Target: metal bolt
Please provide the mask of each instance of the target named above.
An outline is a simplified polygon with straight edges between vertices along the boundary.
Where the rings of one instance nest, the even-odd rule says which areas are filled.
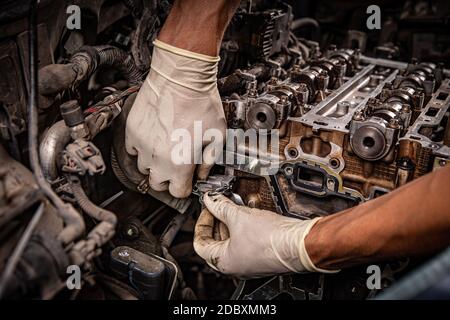
[[[285,174],[289,176],[293,174],[293,168],[289,166],[284,169]]]
[[[389,127],[395,129],[401,128],[400,127],[400,125],[399,120],[394,118],[395,119],[391,119],[389,122]]]
[[[410,111],[410,106],[406,104],[403,104],[402,107],[401,111],[405,113],[411,112]]]
[[[365,119],[364,115],[362,111],[357,111],[353,116],[353,120],[358,121],[364,121]]]
[[[307,91],[307,85],[304,83],[300,83],[299,86],[299,91]]]
[[[439,149],[440,146],[437,144],[430,144],[430,148],[435,149]]]
[[[328,179],[327,182],[327,188],[330,190],[334,190],[335,186],[335,181],[332,179]]]
[[[131,238],[137,238],[139,235],[139,228],[134,225],[129,225],[126,230],[126,235]]]
[[[126,250],[122,250],[117,254],[121,257],[129,257],[130,255],[128,251]]]
[[[250,194],[247,201],[247,205],[251,208],[257,208],[259,206],[260,200],[258,195],[256,194]]]
[[[289,101],[288,97],[283,95],[284,96],[281,96],[280,102],[283,104],[287,104]]]

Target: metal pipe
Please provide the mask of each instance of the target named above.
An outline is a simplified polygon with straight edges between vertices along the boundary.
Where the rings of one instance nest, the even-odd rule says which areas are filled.
[[[53,124],[45,134],[40,145],[40,157],[42,170],[44,175],[49,182],[53,181],[58,178],[57,161],[57,157],[64,149],[66,145],[70,142],[71,138],[70,133],[70,129],[66,125],[63,120]]]
[[[360,62],[366,63],[367,64],[371,64],[384,67],[396,69],[406,69],[408,65],[408,63],[399,61],[395,61],[386,59],[378,58],[374,58],[362,55],[360,57]],[[450,77],[450,69],[444,69],[443,72],[446,77]]]
[[[64,244],[68,244],[80,236],[85,231],[85,225],[83,219],[73,207],[69,204],[64,203],[52,189],[50,185],[45,178],[40,163],[38,145],[38,66],[37,9],[38,4],[37,0],[32,0],[30,4],[29,49],[30,93],[29,91],[28,116],[28,135],[29,149],[30,165],[35,176],[37,184],[55,207],[65,223],[65,227],[58,236],[58,240],[62,241]]]

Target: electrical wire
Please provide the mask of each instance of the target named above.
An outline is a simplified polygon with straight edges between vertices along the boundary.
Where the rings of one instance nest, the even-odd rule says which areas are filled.
[[[34,230],[41,218],[44,211],[44,205],[45,204],[41,203],[32,218],[20,239],[12,254],[5,267],[5,269],[0,280],[0,298],[2,298],[6,288],[7,283],[14,271],[19,261],[21,256],[25,249],[32,235]]]
[[[55,194],[45,179],[40,165],[38,149],[38,69],[37,24],[37,12],[38,0],[31,0],[29,11],[29,51],[30,85],[28,109],[28,133],[29,149],[30,165],[35,175],[36,181],[43,192],[57,208],[67,212],[64,202]],[[5,267],[5,269],[0,280],[0,299],[5,291],[7,283],[14,271],[34,231],[44,212],[44,204],[41,203],[32,218],[20,239]],[[74,218],[70,211],[71,218]]]
[[[66,225],[59,237],[61,241],[66,244],[76,239],[84,230],[84,221],[71,205],[65,204],[53,190],[45,178],[40,163],[38,145],[38,53],[37,14],[38,0],[31,0],[29,14],[29,64],[30,78],[28,112],[28,129],[29,159],[31,168],[35,176],[36,182],[42,191],[56,208],[59,214],[63,219]]]
[[[38,64],[37,57],[38,53],[37,44],[37,0],[30,0],[30,14],[29,21],[30,25],[29,40],[30,87],[28,109],[28,134],[30,165],[36,177],[37,182],[39,186],[55,205],[63,202],[53,191],[45,179],[40,165],[40,161],[38,151],[38,103]]]

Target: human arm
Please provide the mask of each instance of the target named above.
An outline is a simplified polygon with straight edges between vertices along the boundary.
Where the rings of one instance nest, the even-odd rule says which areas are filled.
[[[340,213],[326,217],[320,220],[305,239],[306,249],[311,259],[315,265],[327,269],[338,269],[360,264],[404,257],[418,256],[435,252],[444,248],[450,244],[450,165],[411,182],[404,186],[386,195]]]
[[[200,179],[205,179],[223,147],[226,127],[225,117],[217,85],[218,55],[220,44],[226,27],[239,4],[236,0],[229,1],[221,0],[212,1],[200,0],[180,0],[175,2],[167,19],[155,43],[150,73],[141,88],[127,119],[125,139],[127,152],[136,157],[139,171],[148,176],[149,186],[156,191],[169,191],[174,197],[183,198],[189,196],[192,190],[192,179],[198,164],[198,175]]]
[[[207,197],[205,203],[207,208],[202,214],[197,224],[193,248],[214,268],[222,272],[248,278],[290,272],[328,272],[359,264],[435,252],[450,244],[450,165],[414,181],[386,195],[345,211],[321,219],[302,221],[281,216],[268,211],[240,207],[220,196],[215,202]],[[226,239],[214,239],[212,231],[214,220],[211,214],[228,226],[230,238]]]

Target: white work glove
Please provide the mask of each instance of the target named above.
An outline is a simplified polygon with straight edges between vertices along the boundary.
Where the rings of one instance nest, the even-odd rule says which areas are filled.
[[[305,238],[311,229],[320,218],[304,221],[279,215],[273,212],[245,207],[236,205],[229,199],[222,195],[212,196],[204,195],[204,202],[206,207],[202,212],[195,227],[194,246],[195,251],[214,269],[222,273],[236,276],[243,279],[256,278],[278,274],[302,272],[312,272],[333,273],[339,271],[330,271],[317,268],[310,259],[305,247]],[[220,232],[214,232],[214,216],[226,225],[229,231],[228,239],[223,227],[219,228]]]
[[[212,57],[183,50],[156,40],[154,44],[154,50],[152,58],[151,70],[139,93],[127,119],[125,144],[127,152],[132,155],[137,155],[138,168],[141,173],[149,176],[149,186],[156,191],[163,191],[168,190],[174,197],[183,198],[189,196],[192,190],[192,180],[197,163],[199,164],[198,175],[199,179],[206,179],[212,166],[219,155],[217,150],[222,151],[225,138],[226,122],[220,96],[217,87],[217,68],[219,57]],[[215,129],[208,132],[220,133],[221,139],[202,137],[207,129]],[[180,147],[180,140],[178,136],[172,136],[174,131],[187,133],[187,137],[183,141],[183,148]],[[196,130],[194,137],[194,122],[201,123],[201,130]],[[181,149],[190,151],[184,153],[184,161],[177,156],[182,154]]]

